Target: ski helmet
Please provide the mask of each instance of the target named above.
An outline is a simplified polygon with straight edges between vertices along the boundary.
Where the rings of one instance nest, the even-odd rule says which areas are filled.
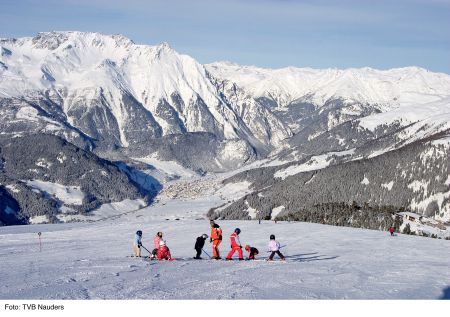
[[[203,239],[207,239],[208,237],[208,235],[207,234],[203,234],[202,237]]]
[[[238,228],[237,227],[234,231],[235,233],[240,234],[241,230]]]
[[[157,236],[162,237],[163,235],[163,233],[162,232],[158,232],[157,235]]]
[[[139,230],[135,233],[139,236],[142,236],[142,232],[143,231]]]
[[[275,240],[275,235],[271,234],[273,235],[270,235],[270,240]]]

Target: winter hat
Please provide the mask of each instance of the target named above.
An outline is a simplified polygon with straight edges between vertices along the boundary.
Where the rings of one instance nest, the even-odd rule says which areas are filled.
[[[235,233],[240,234],[241,230],[238,228],[237,227],[234,231]]]
[[[158,232],[157,235],[157,236],[162,237],[163,235],[163,233],[162,232]]]

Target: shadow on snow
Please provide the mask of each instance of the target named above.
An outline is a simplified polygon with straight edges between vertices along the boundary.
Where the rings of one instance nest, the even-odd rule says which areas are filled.
[[[285,258],[290,261],[293,262],[309,262],[313,261],[330,260],[338,258],[338,256],[336,256],[316,255],[319,253],[316,252],[312,253],[307,253],[294,255],[286,256]]]

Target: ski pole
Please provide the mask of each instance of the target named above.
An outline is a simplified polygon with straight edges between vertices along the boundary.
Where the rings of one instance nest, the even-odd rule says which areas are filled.
[[[278,248],[280,249],[285,247],[288,245],[283,245]],[[271,251],[267,251],[267,253],[273,252]]]
[[[142,248],[146,250],[149,254],[152,254],[150,251],[141,244]]]
[[[211,260],[212,258],[203,248],[202,250]]]
[[[237,236],[237,240],[238,240],[240,246],[242,247],[242,245],[240,241],[239,236]]]

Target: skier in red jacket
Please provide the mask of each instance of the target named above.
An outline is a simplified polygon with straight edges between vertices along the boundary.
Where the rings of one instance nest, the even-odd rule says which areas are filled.
[[[239,260],[244,260],[243,255],[242,247],[240,244],[240,242],[238,236],[240,234],[241,230],[238,228],[236,228],[232,234],[230,236],[231,246],[231,250],[228,254],[226,260],[231,260],[233,255],[236,251],[238,252]]]
[[[171,254],[169,249],[166,245],[165,241],[162,239],[161,238],[159,248],[157,252],[157,259],[160,260],[172,260]]]

